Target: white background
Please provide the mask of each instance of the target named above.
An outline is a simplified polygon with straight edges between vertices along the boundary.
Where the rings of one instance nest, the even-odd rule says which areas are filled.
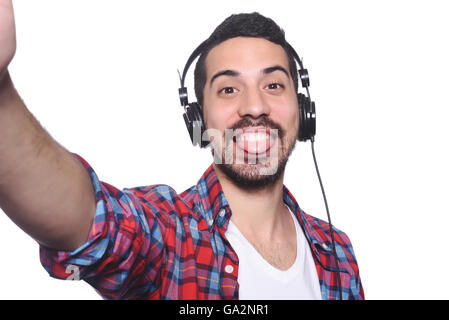
[[[449,158],[447,143],[449,51],[447,36],[449,28],[445,1],[221,1],[175,1],[23,0],[15,2],[18,48],[10,70],[15,85],[29,108],[53,137],[70,150],[83,156],[93,167],[101,179],[120,188],[162,183],[170,185],[180,192],[195,184],[211,161],[209,152],[191,146],[183,121],[177,91],[179,85],[177,69],[182,69],[190,53],[223,20],[232,13],[257,11],[274,19],[286,32],[287,39],[303,58],[311,78],[311,94],[317,105],[316,153],[331,210],[332,222],[350,236],[355,250],[367,299],[449,299],[447,270],[449,262],[447,247]],[[50,278],[40,264],[37,244],[1,213],[0,218],[0,299],[100,299],[93,289],[83,282],[69,282]],[[309,143],[299,143],[289,162],[285,182],[305,211],[326,220],[325,209],[313,165]],[[193,75],[190,71],[188,84],[192,89]]]

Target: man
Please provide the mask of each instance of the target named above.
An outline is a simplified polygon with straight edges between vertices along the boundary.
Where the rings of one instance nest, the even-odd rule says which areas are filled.
[[[105,298],[138,299],[337,299],[340,287],[344,299],[363,299],[364,295],[354,254],[349,239],[342,231],[335,230],[335,239],[339,261],[339,271],[332,254],[329,225],[304,213],[283,183],[285,164],[294,147],[300,129],[296,69],[293,58],[286,48],[283,31],[271,20],[256,13],[230,16],[216,29],[208,40],[195,69],[195,90],[215,160],[195,185],[180,194],[165,184],[119,190],[99,180],[94,171],[84,159],[67,151],[50,137],[28,111],[13,86],[6,68],[15,52],[14,22],[11,1],[0,0],[0,165],[0,205],[13,221],[41,244],[41,263],[52,276],[63,279],[72,278],[86,280]]]

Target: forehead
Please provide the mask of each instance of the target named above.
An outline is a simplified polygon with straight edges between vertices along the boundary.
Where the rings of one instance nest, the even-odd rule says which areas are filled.
[[[246,37],[235,37],[227,40],[214,47],[208,54],[205,61],[208,80],[211,75],[218,71],[229,69],[238,71],[243,73],[253,71],[259,71],[265,68],[277,65],[281,66],[288,70],[288,60],[287,55],[282,46],[262,38]]]

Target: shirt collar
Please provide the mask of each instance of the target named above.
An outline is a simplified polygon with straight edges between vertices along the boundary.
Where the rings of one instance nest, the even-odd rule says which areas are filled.
[[[230,218],[232,214],[229,206],[212,163],[207,169],[199,180],[196,186],[200,199],[199,214],[203,217],[207,224],[208,229],[212,230],[215,225],[226,230]],[[317,247],[325,251],[331,251],[330,246],[326,242],[310,223],[305,214],[300,208],[296,200],[284,184],[283,189],[283,198],[284,202],[296,216],[314,253],[318,255]]]
[[[196,186],[200,200],[199,213],[206,222],[210,231],[213,227],[216,223],[226,228],[231,215],[229,204],[225,197],[224,193],[213,166],[213,164],[211,164],[201,177]]]
[[[325,239],[317,232],[316,228],[312,224],[309,217],[301,209],[297,203],[296,200],[286,186],[284,184],[283,191],[283,198],[284,202],[290,209],[294,214],[298,220],[299,223],[302,228],[311,248],[315,254],[315,255],[319,256],[318,249],[323,250],[329,253],[332,251],[330,244],[327,244]]]
[[[232,214],[228,202],[225,197],[223,190],[212,164],[211,164],[201,177],[196,186],[199,197],[199,203],[195,204],[196,210],[202,218],[198,226],[199,230],[212,232],[216,228],[223,236],[226,231]],[[322,229],[326,229],[326,227],[321,226],[317,219],[304,213],[289,190],[283,185],[283,201],[290,209],[294,214],[300,225],[308,242],[315,259],[325,268],[330,270],[334,270],[334,259],[328,259],[332,254],[332,247],[330,238]],[[340,264],[340,271],[346,270],[342,264]]]

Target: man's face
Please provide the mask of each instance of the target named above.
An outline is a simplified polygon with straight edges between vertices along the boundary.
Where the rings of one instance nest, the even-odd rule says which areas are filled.
[[[206,59],[207,80],[204,89],[204,99],[203,114],[206,127],[213,144],[216,165],[235,182],[248,187],[259,188],[277,181],[283,172],[288,158],[295,145],[299,123],[299,112],[294,83],[290,74],[287,54],[281,46],[261,38],[238,37],[224,41],[211,50]]]

